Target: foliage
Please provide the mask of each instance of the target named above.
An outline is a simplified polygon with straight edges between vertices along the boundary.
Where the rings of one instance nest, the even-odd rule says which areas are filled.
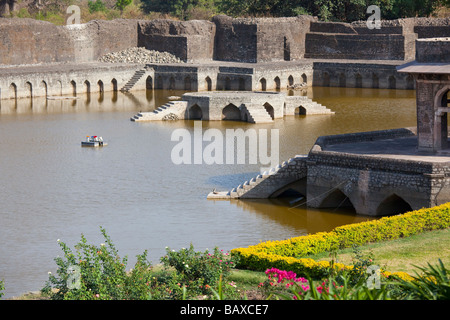
[[[450,270],[446,268],[440,259],[438,265],[434,266],[429,263],[428,262],[427,267],[417,267],[422,273],[417,272],[412,281],[406,281],[402,279],[399,280],[403,291],[400,298],[411,300],[450,300]]]
[[[380,281],[378,285],[373,287],[368,286],[368,276],[354,278],[353,274],[346,271],[340,272],[319,280],[315,280],[309,277],[299,277],[291,271],[286,271],[273,268],[267,270],[266,272],[268,279],[264,282],[260,284],[259,288],[268,299],[299,300],[450,300],[450,282],[449,271],[439,259],[439,266],[433,266],[429,263],[427,268],[419,268],[422,274],[417,273],[417,276],[412,279],[406,280],[396,277],[386,277],[380,276]]]
[[[89,12],[91,13],[96,12],[103,12],[107,10],[105,3],[101,0],[91,1],[89,0],[88,3]]]
[[[147,260],[147,252],[137,256],[137,261],[135,267],[129,275],[126,271],[127,258],[120,258],[114,245],[104,229],[100,228],[105,240],[105,244],[98,246],[88,244],[86,239],[83,234],[79,243],[75,246],[76,252],[73,252],[64,242],[58,241],[60,246],[64,253],[64,257],[58,257],[54,259],[58,267],[56,275],[49,273],[49,279],[42,291],[55,300],[90,300],[97,299],[108,300],[137,299],[149,297],[152,287],[151,283],[152,281],[151,265]]]
[[[215,247],[211,254],[207,249],[205,252],[195,251],[192,243],[189,248],[183,248],[177,251],[166,248],[166,255],[160,259],[162,263],[166,268],[174,268],[177,272],[179,276],[179,281],[180,287],[185,286],[191,288],[191,293],[206,294],[211,293],[210,288],[216,286],[221,278],[226,279],[230,273],[231,269],[234,268],[234,263],[228,253],[227,254]]]
[[[2,297],[4,293],[2,291],[5,289],[4,282],[3,280],[0,280],[0,298]]]
[[[132,0],[117,0],[115,6],[115,8],[119,9],[122,12],[124,12],[122,11],[134,1]]]
[[[325,261],[318,262],[307,258],[307,254],[313,254],[341,249],[372,242],[396,239],[432,230],[443,229],[450,227],[450,203],[435,207],[413,211],[403,214],[338,227],[329,232],[320,232],[315,234],[278,241],[269,241],[245,248],[238,248],[231,250],[231,254],[236,259],[237,267],[262,271],[271,267],[287,269],[314,277],[322,277],[330,267],[330,263]],[[353,266],[345,266],[340,263],[333,266],[340,269],[351,269]]]
[[[159,12],[173,15],[183,20],[189,20],[195,13],[200,11],[207,12],[211,16],[218,12],[216,2],[215,0],[150,0],[141,0],[141,6],[145,13],[155,12]]]

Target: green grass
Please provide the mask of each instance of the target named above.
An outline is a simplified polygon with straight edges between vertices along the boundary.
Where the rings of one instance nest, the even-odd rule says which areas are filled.
[[[450,229],[444,229],[442,230],[430,231],[404,238],[365,245],[359,247],[360,252],[366,255],[371,252],[375,263],[387,270],[391,272],[398,272],[400,271],[409,273],[413,275],[416,269],[415,266],[426,267],[428,262],[434,265],[440,258],[445,265],[450,265]],[[352,248],[337,251],[337,256],[338,262],[350,265],[354,262],[352,260],[354,256]],[[326,260],[331,260],[330,253],[323,253],[315,255],[307,256],[317,261]]]

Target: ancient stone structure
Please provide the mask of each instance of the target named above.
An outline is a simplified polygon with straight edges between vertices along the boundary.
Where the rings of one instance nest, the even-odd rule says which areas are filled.
[[[420,18],[383,21],[381,30],[368,29],[363,22],[347,23],[333,23],[319,22],[312,17],[234,19],[226,16],[216,16],[210,21],[134,20],[93,21],[79,25],[56,26],[50,23],[30,19],[0,18],[0,65],[61,64],[72,64],[72,70],[77,74],[83,63],[94,63],[105,54],[135,47],[171,52],[187,63],[183,65],[160,64],[149,66],[141,65],[129,66],[135,70],[126,81],[118,81],[119,89],[126,91],[150,88],[175,88],[192,91],[213,90],[274,90],[303,85],[405,89],[414,89],[415,82],[411,74],[398,72],[396,68],[414,57],[416,38],[450,36],[450,19],[432,19]],[[13,96],[19,98],[30,88],[17,84],[24,80],[31,83],[22,77],[5,79],[5,73],[0,73],[1,99],[12,97],[9,87],[18,94]],[[53,82],[61,82],[64,92],[72,90],[71,80],[67,82],[62,73],[55,73],[52,77]],[[61,70],[65,71],[67,67],[61,65]],[[105,66],[104,71],[111,67]]]
[[[417,128],[407,128],[319,137],[307,156],[292,159],[282,165],[259,176],[228,192],[212,192],[207,197],[211,199],[252,198],[280,196],[288,188],[306,197],[306,204],[311,207],[326,208],[353,207],[358,214],[377,216],[389,215],[441,204],[450,201],[450,154],[448,147],[447,117],[450,87],[450,39],[446,38],[417,39],[416,60],[399,67],[399,71],[414,76],[417,83]]]
[[[160,121],[177,119],[196,120],[215,121],[220,120],[243,121],[253,123],[269,123],[276,119],[282,119],[285,115],[304,114],[333,114],[334,112],[319,104],[303,96],[288,96],[284,93],[277,92],[273,92],[213,91],[215,92],[205,92],[187,93],[182,96],[180,101],[171,101],[151,112],[141,112],[131,118],[131,121]]]
[[[398,72],[411,74],[415,77],[417,84],[417,111],[418,123],[417,127],[418,141],[418,150],[421,152],[431,153],[442,152],[450,153],[448,141],[448,123],[447,118],[450,99],[450,38],[433,38],[429,39],[421,39],[417,41],[417,57],[415,61],[400,67]]]

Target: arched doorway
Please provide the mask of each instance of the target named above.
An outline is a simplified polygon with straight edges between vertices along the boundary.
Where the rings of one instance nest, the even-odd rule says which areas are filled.
[[[222,111],[222,120],[228,121],[226,120],[233,121],[240,121],[241,119],[241,113],[238,107],[233,104],[229,103]]]
[[[269,115],[270,115],[273,120],[274,118],[274,109],[270,104],[266,102],[264,105],[264,107]]]
[[[288,84],[290,87],[294,85],[294,79],[292,75],[291,74],[288,78]]]
[[[344,73],[340,73],[339,78],[339,87],[346,87],[346,77]]]
[[[32,84],[30,82],[26,82],[25,86],[26,92],[26,97],[28,98],[32,98],[33,96],[33,91]]]
[[[281,82],[279,77],[277,77],[279,76],[275,77],[274,81],[275,83],[275,87],[277,91],[281,89]]]
[[[448,149],[448,112],[437,112],[435,116],[435,122],[434,137],[435,149],[437,150]],[[440,110],[437,108],[448,108],[450,101],[450,86],[446,86],[437,92],[435,97],[434,106],[435,110]]]
[[[151,76],[148,76],[146,80],[146,90],[152,90],[153,88],[153,80]]]
[[[388,81],[388,88],[391,89],[396,89],[396,78],[393,76],[389,76]]]
[[[296,108],[295,111],[295,115],[306,115],[307,113],[306,108],[302,107],[304,106],[300,106]]]
[[[206,86],[206,90],[208,91],[212,91],[212,81],[210,77],[208,75],[205,79]]]
[[[308,84],[307,83],[307,77],[305,73],[304,72],[301,76],[301,79],[302,83]]]
[[[188,119],[191,120],[202,120],[203,116],[201,108],[196,104],[189,108],[188,113]]]
[[[355,76],[355,88],[362,88],[362,77],[358,72]]]
[[[73,79],[71,82],[72,89],[72,93],[75,98],[77,95],[77,86],[75,81]]]
[[[261,78],[259,82],[260,82],[260,90],[262,91],[266,91],[267,87],[266,79],[265,78]]]
[[[353,208],[354,211],[354,207],[352,203],[348,197],[340,190],[339,189],[335,189],[323,200],[319,207],[322,208]]]
[[[399,214],[407,212],[412,211],[411,207],[404,199],[400,197],[396,194],[391,194],[393,195],[389,196],[381,203],[380,204],[377,209],[376,214],[381,216]]]
[[[89,96],[91,91],[91,86],[89,81],[87,79],[84,83],[84,89],[85,93]]]

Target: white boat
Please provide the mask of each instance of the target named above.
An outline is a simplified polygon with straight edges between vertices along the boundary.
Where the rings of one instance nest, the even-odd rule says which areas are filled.
[[[102,137],[94,136],[86,136],[86,140],[81,142],[81,146],[88,147],[102,147],[107,145],[108,144],[104,142]]]

